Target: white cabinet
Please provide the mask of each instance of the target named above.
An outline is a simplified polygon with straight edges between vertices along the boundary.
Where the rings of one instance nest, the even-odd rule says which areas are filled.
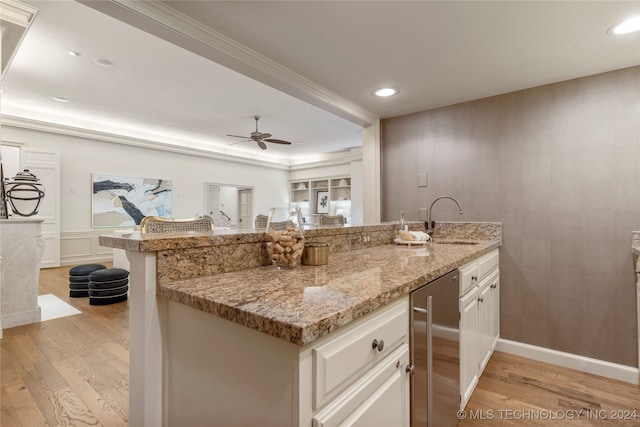
[[[405,371],[406,367],[409,362],[409,346],[405,343],[364,376],[344,393],[336,398],[313,418],[313,427],[352,426],[370,427],[375,426],[409,426],[410,403],[409,392],[409,376]]]
[[[465,407],[474,390],[477,383],[496,346],[499,336],[499,252],[495,250],[460,268],[460,297],[459,301],[460,321],[460,374],[461,410]]]
[[[409,319],[407,298],[382,309],[367,320],[337,333],[330,339],[313,346],[311,353],[312,360],[311,367],[313,425],[319,427],[348,425],[349,426],[409,426],[410,404],[410,374],[406,372],[409,361]]]
[[[480,364],[480,373],[484,370],[496,346],[499,335],[499,271],[495,270],[490,276],[486,278],[478,285],[479,295],[479,309],[478,314],[479,318],[478,327],[478,360]]]
[[[163,387],[157,386],[158,377],[151,378],[148,398],[166,402],[163,410],[164,424],[151,419],[146,425],[197,426],[213,424],[223,426],[276,426],[280,427],[352,425],[408,427],[410,415],[410,374],[406,372],[409,361],[409,300],[407,296],[367,314],[303,347],[172,301],[165,301],[160,304],[162,320],[166,326],[163,331],[166,348],[161,366]],[[143,403],[138,400],[131,405],[139,410]],[[134,425],[145,425],[144,420]]]
[[[290,203],[292,208],[300,208],[303,217],[306,223],[314,223],[318,215],[344,215],[346,223],[350,223],[351,211],[351,178],[347,176],[339,176],[341,177],[322,178],[307,180],[298,180],[290,182]]]
[[[479,328],[478,321],[478,313],[479,309],[478,300],[478,289],[475,287],[469,291],[459,300],[460,320],[460,330],[459,334],[460,346],[460,380],[461,408],[464,408],[477,384],[479,377],[477,360],[478,348],[478,332]]]
[[[313,393],[314,397],[314,408],[320,407],[350,383],[377,364],[392,351],[402,345],[408,343],[408,310],[405,304],[396,304],[388,309],[383,309],[379,314],[354,328],[342,332],[329,341],[312,349],[314,377]]]

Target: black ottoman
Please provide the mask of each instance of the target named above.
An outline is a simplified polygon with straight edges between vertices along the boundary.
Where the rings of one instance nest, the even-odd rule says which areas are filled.
[[[83,264],[71,268],[69,272],[69,279],[70,297],[76,298],[89,296],[89,275],[95,271],[106,269],[106,266],[101,264]]]
[[[129,273],[127,270],[118,268],[109,268],[105,269],[99,269],[89,274],[88,293],[91,305],[105,305],[120,302],[127,300],[128,294],[128,279]]]

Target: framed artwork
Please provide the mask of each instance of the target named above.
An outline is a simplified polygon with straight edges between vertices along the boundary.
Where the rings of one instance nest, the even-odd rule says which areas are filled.
[[[172,184],[170,180],[146,178],[125,177],[99,174],[92,174],[92,227],[125,227],[139,225],[143,217],[150,216],[171,217],[172,211]]]
[[[321,214],[328,214],[329,212],[329,192],[327,191],[318,191],[317,194],[317,198],[316,213]]]

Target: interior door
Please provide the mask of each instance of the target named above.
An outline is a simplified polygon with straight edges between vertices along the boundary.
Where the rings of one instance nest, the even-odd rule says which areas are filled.
[[[242,229],[253,228],[253,192],[251,188],[247,189],[241,189],[238,191],[239,209],[239,228]]]
[[[206,193],[207,194],[206,201],[206,214],[210,216],[213,220],[216,227],[221,227],[220,210],[220,185],[204,184],[207,188]]]
[[[41,268],[60,267],[60,196],[59,191],[60,183],[59,152],[55,150],[47,150],[38,148],[22,147],[21,152],[21,169],[27,169],[36,176],[45,187],[45,194],[38,211],[37,217],[43,219],[42,228],[42,235],[46,243],[41,261]]]

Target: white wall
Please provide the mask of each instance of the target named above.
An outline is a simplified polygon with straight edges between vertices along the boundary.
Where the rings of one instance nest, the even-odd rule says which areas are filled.
[[[204,214],[204,182],[219,182],[254,187],[254,212],[269,212],[270,206],[286,206],[288,202],[289,171],[155,150],[19,128],[2,125],[3,141],[21,143],[31,147],[60,150],[61,187],[59,192],[61,196],[61,261],[62,265],[107,258],[111,252],[97,246],[97,235],[111,232],[111,229],[91,229],[91,173],[97,173],[124,176],[167,179],[173,182],[173,217],[181,218]],[[87,236],[93,236],[89,242]]]
[[[317,178],[322,178],[338,176],[351,176],[351,167],[349,163],[339,165],[325,166],[299,170],[294,170],[290,172],[290,181],[301,180],[309,180]]]
[[[501,289],[500,338],[630,366],[638,366],[638,349],[634,263],[630,249],[632,232],[640,228],[640,66],[629,68],[385,120],[382,132],[382,193],[383,221],[397,220],[400,210],[408,210],[416,218],[420,209],[442,194],[457,197],[465,213],[459,217],[455,204],[449,201],[436,206],[434,220],[499,221],[503,224],[503,245],[500,251]],[[428,187],[418,187],[417,176],[422,171],[428,171]]]
[[[85,139],[3,126],[3,140],[22,142],[34,147],[60,149],[61,183],[60,191],[62,207],[61,232],[91,229],[91,174],[96,173],[137,177],[159,178],[171,180],[174,194],[173,209],[173,217],[189,217],[202,214],[204,209],[204,182],[223,182],[240,186],[253,186],[255,190],[255,198],[256,210],[267,209],[275,203],[284,205],[289,201],[282,189],[288,189],[288,172],[279,170],[192,156]]]

